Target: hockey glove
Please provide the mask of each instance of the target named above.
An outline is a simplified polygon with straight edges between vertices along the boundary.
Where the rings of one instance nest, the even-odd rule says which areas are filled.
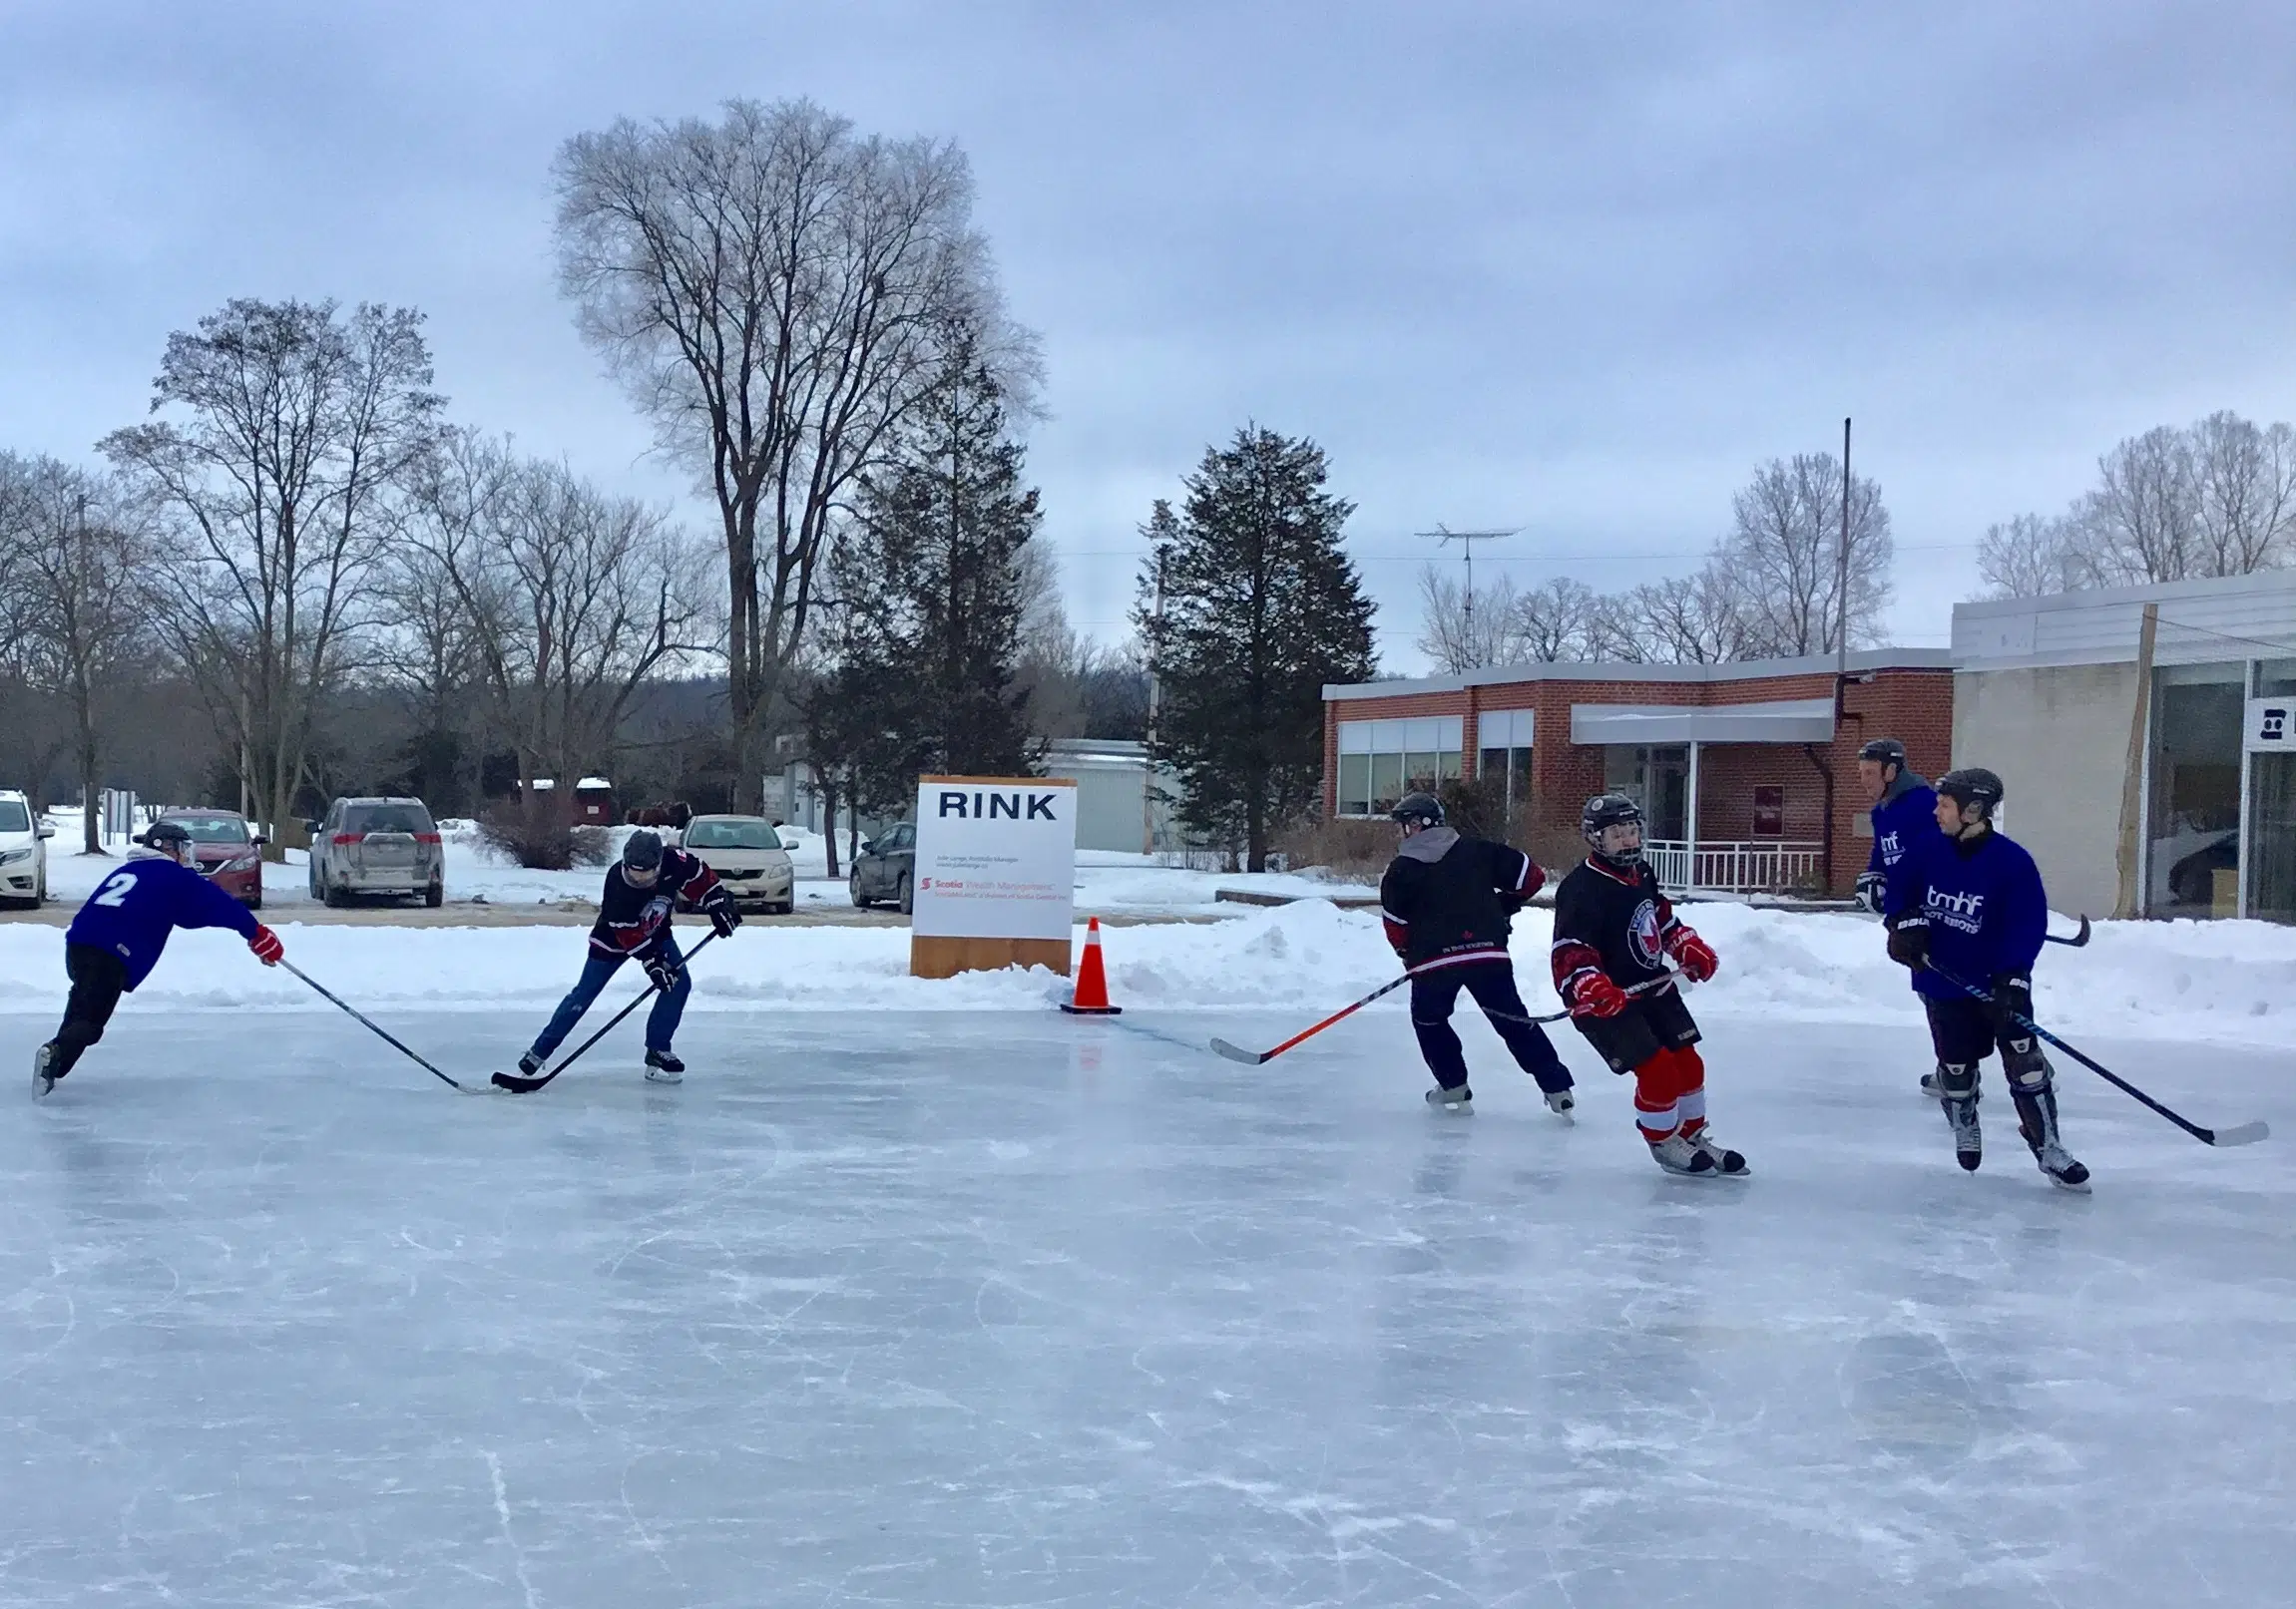
[[[701,910],[709,919],[717,938],[728,938],[740,924],[741,919],[729,895],[720,887],[711,890],[701,901]]]
[[[1889,926],[1888,953],[1891,960],[1917,972],[1927,965],[1929,942],[1928,924],[1925,917],[1908,911],[1891,920]]]
[[[1573,1016],[1605,1018],[1616,1016],[1626,1008],[1629,1000],[1607,974],[1590,969],[1570,981],[1568,1006]]]
[[[1884,914],[1885,884],[1884,874],[1868,870],[1857,877],[1855,888],[1855,903],[1863,909],[1877,916]]]
[[[267,927],[258,923],[253,933],[247,940],[248,947],[257,960],[266,966],[276,966],[283,958],[283,945],[274,932]]]
[[[683,964],[665,953],[646,958],[643,965],[654,986],[666,994],[674,990],[684,975]]]
[[[1714,951],[1695,931],[1678,925],[1668,939],[1664,949],[1692,983],[1708,982],[1718,969],[1718,959]]]

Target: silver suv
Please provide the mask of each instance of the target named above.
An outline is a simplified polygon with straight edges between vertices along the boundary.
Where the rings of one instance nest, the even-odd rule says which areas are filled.
[[[309,855],[309,892],[330,907],[348,904],[356,895],[418,894],[433,909],[443,904],[443,847],[438,829],[422,800],[410,798],[336,798],[324,819],[313,825]]]

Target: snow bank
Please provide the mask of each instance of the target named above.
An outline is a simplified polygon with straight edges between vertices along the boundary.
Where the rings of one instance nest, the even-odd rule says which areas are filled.
[[[2286,1044],[2296,1041],[2296,930],[2252,922],[2100,924],[2086,950],[2050,949],[2038,974],[2039,1008],[2068,1033]],[[1267,1007],[1313,1017],[1374,989],[1397,972],[1374,915],[1311,901],[1216,922],[1104,929],[1114,998],[1135,1011]],[[927,982],[907,976],[907,931],[895,928],[778,928],[756,923],[697,961],[693,1010],[1043,1009],[1066,986],[1042,968]],[[547,1009],[571,983],[584,955],[580,928],[422,928],[280,925],[291,960],[362,1008]],[[1722,955],[1722,976],[1692,994],[1698,1013],[1717,1018],[1918,1023],[1921,1014],[1901,970],[1887,963],[1877,925],[1851,916],[1799,915],[1716,903],[1687,911]],[[228,934],[178,934],[162,967],[135,999],[139,1008],[328,1008],[289,974],[260,969]],[[0,1011],[54,1012],[64,997],[61,936],[53,927],[0,924]],[[1545,966],[1551,916],[1536,909],[1519,919],[1514,943],[1527,1000],[1536,1010],[1556,1008]],[[1401,992],[1371,1008],[1402,1010]]]

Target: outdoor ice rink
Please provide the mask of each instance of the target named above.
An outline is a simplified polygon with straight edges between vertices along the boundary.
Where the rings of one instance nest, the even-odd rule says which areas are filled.
[[[1201,1052],[1211,1032],[1259,1042],[1298,1025],[1288,1014],[720,1013],[689,1018],[683,1089],[644,1086],[624,1035],[536,1097],[454,1095],[337,1013],[130,1012],[51,1101],[0,1101],[0,1605],[160,1606],[1109,1605],[2258,1605],[2286,1600],[2296,1418],[2296,1196],[2283,1139],[2213,1154],[2076,1069],[2066,1077],[2067,1136],[2098,1174],[2092,1198],[2052,1191],[2030,1165],[1993,1084],[1987,1170],[1957,1171],[1938,1114],[1913,1093],[1921,1046],[1904,1031],[1736,1020],[1709,1025],[1714,1120],[1758,1176],[1704,1185],[1660,1176],[1630,1131],[1626,1090],[1566,1037],[1586,1097],[1576,1129],[1556,1124],[1476,1026],[1477,1116],[1431,1115],[1402,1013],[1373,1014],[1257,1071]],[[2284,1118],[2296,1054],[2101,1040],[2089,1047],[2203,1119]],[[394,1012],[385,1023],[459,1069],[505,1065],[534,1026],[522,1016]],[[46,1021],[0,1016],[10,1088]]]

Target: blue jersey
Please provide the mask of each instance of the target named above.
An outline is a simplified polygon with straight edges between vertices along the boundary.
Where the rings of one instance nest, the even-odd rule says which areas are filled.
[[[127,969],[126,988],[132,992],[151,974],[175,928],[227,927],[252,939],[258,924],[252,912],[198,873],[165,856],[133,859],[106,877],[78,912],[66,933],[67,943],[98,948],[119,958]]]
[[[1954,840],[1939,831],[1908,854],[1888,880],[1887,908],[1891,916],[1916,909],[1927,919],[1930,959],[1962,982],[1989,990],[1998,974],[2028,974],[2042,950],[2049,912],[2042,879],[2030,852],[1998,832],[1989,831],[1975,840]],[[1915,972],[1913,982],[1916,992],[1940,1000],[1966,999],[1963,991],[1926,967]]]
[[[1884,911],[1889,910],[1887,891],[1890,878],[1906,855],[1943,836],[1935,821],[1936,794],[1924,778],[1902,769],[1887,793],[1871,812],[1874,842],[1867,870],[1884,878]]]

